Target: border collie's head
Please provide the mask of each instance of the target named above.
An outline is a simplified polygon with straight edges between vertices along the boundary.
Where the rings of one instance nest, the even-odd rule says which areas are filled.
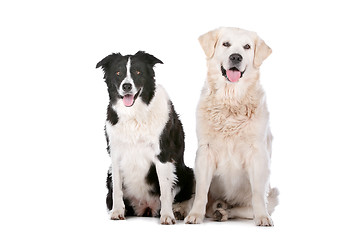
[[[102,67],[104,74],[104,78],[108,88],[110,101],[113,105],[120,99],[126,107],[130,107],[134,105],[135,101],[139,98],[146,104],[149,104],[153,97],[155,92],[154,65],[158,63],[162,63],[163,62],[152,55],[139,50],[135,55],[129,55],[123,56],[119,53],[114,53],[106,57],[96,64],[96,68]]]

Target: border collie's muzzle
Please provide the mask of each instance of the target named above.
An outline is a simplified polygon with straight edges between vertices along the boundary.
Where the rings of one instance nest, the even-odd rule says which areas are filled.
[[[138,96],[139,96],[142,89],[140,88],[138,92],[134,95],[133,93],[126,94],[123,96],[120,97],[123,99],[123,102],[126,107],[132,107],[135,102]],[[124,90],[124,85],[128,85],[127,84],[124,84],[123,87]],[[130,85],[131,87],[131,84]]]

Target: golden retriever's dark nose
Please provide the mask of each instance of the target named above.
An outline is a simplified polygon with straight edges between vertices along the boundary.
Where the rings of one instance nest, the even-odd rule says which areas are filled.
[[[240,54],[231,54],[229,57],[230,61],[235,64],[237,64],[241,62],[243,58]]]

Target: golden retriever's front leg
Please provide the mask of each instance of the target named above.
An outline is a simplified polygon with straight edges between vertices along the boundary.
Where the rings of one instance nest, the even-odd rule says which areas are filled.
[[[253,147],[250,161],[250,166],[248,170],[249,177],[252,190],[252,200],[254,219],[256,226],[273,226],[273,222],[267,210],[266,201],[268,188],[269,188],[270,162],[269,155],[264,146],[259,148]]]
[[[194,201],[193,206],[189,214],[185,219],[185,223],[190,224],[197,224],[202,223],[205,215],[208,193],[211,182],[215,168],[215,160],[214,156],[211,151],[209,144],[200,145],[197,151],[197,155],[195,163],[195,172],[196,184],[195,197]]]

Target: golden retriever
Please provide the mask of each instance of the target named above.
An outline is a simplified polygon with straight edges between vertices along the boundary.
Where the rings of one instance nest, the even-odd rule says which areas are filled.
[[[197,125],[198,147],[195,165],[196,189],[194,202],[191,210],[184,222],[189,223],[201,223],[205,215],[219,221],[224,221],[230,218],[243,218],[254,219],[256,226],[273,226],[273,222],[270,216],[278,202],[278,189],[270,187],[269,183],[272,136],[269,125],[269,114],[266,103],[265,93],[259,82],[259,67],[272,51],[256,33],[236,28],[220,28],[209,32],[199,37],[200,43],[206,55],[208,70],[207,79],[203,88],[197,110]]]

